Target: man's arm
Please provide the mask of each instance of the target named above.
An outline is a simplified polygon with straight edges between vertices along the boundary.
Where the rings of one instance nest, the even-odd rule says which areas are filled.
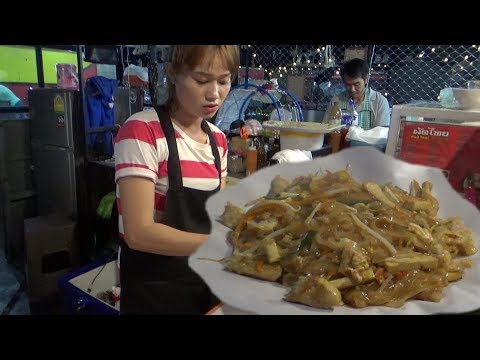
[[[377,95],[377,103],[376,105],[377,111],[373,120],[373,127],[382,126],[389,126],[390,124],[390,109],[388,101],[383,95],[378,92]]]

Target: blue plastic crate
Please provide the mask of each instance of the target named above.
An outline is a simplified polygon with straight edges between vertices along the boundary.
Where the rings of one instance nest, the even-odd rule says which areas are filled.
[[[66,314],[89,315],[119,315],[119,310],[96,297],[98,291],[94,288],[100,286],[102,290],[105,291],[116,285],[116,278],[113,269],[116,269],[116,260],[116,256],[103,258],[66,274],[59,278],[58,283],[59,292],[63,301],[63,310]],[[85,292],[93,279],[92,289],[91,293]],[[80,287],[74,284],[80,282],[88,284]]]

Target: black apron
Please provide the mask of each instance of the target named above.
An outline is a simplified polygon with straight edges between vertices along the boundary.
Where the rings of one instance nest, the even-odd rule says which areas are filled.
[[[166,256],[143,252],[130,249],[127,244],[123,241],[120,258],[121,300],[120,314],[204,314],[220,302],[210,291],[208,287],[199,276],[188,267],[188,257],[176,256]],[[156,109],[169,148],[168,165],[168,187],[165,206],[161,222],[174,228],[185,231],[205,234],[209,234],[211,229],[211,223],[205,208],[207,198],[220,189],[220,184],[214,191],[205,191],[184,187],[173,125],[167,112],[162,106]],[[220,157],[214,137],[208,125],[204,119],[201,125],[203,131],[207,133],[215,160],[215,164],[221,183],[221,174]]]

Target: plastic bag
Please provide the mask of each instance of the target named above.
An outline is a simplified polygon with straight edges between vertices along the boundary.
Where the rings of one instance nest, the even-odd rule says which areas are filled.
[[[345,138],[350,141],[356,141],[361,142],[366,144],[364,145],[386,145],[388,138],[388,133],[389,129],[385,127],[378,126],[368,130],[364,130],[360,127],[356,126],[351,126]]]
[[[278,163],[293,162],[297,162],[308,161],[312,159],[312,154],[310,151],[300,150],[298,149],[294,150],[290,149],[286,149],[278,152],[273,155],[272,159],[278,160],[280,162]]]
[[[254,119],[247,119],[249,120],[245,120],[245,131],[246,129],[248,135],[252,136],[256,136],[263,130],[263,126],[262,125],[258,120]]]

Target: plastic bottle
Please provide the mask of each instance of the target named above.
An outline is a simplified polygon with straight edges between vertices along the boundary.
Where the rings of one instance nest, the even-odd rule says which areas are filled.
[[[329,124],[336,125],[340,125],[342,122],[342,111],[340,107],[338,102],[334,102],[334,103],[331,109],[330,108],[330,112],[328,120]]]
[[[266,153],[264,141],[262,136],[259,137],[255,139],[255,143],[257,148],[257,169],[259,169],[265,166],[266,164]]]
[[[355,125],[353,126],[358,126],[358,113],[355,108],[355,103],[353,99],[349,99],[349,105],[345,112],[343,114],[341,123],[348,126]]]
[[[248,149],[246,159],[246,174],[247,176],[251,174],[257,170],[257,149],[253,141],[252,142]]]

